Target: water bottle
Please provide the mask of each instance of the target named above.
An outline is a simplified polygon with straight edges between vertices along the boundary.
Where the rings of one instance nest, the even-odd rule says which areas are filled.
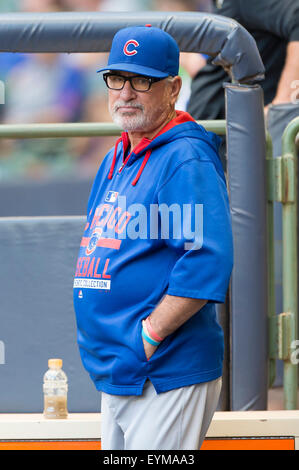
[[[48,359],[48,366],[49,368],[44,375],[43,381],[44,403],[44,417],[58,419],[67,418],[68,414],[67,407],[67,394],[68,388],[67,381],[67,377],[65,373],[62,369],[62,359]]]

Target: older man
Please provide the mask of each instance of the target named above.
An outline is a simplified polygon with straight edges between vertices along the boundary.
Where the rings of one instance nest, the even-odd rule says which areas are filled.
[[[74,302],[77,318],[79,347],[83,363],[98,390],[102,392],[102,449],[199,449],[217,406],[221,385],[223,350],[223,333],[216,319],[215,303],[224,302],[232,268],[232,239],[229,206],[225,179],[217,151],[219,138],[201,127],[186,113],[174,110],[181,85],[178,46],[172,37],[160,29],[148,25],[121,29],[114,37],[107,67],[102,70],[109,92],[109,108],[114,121],[125,130],[101,165],[93,185],[88,203],[87,222],[81,244],[74,283]]]

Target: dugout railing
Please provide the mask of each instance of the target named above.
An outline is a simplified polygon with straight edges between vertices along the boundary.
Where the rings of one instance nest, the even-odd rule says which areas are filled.
[[[269,359],[269,376],[268,387],[272,386],[275,379],[276,360],[281,359],[284,363],[284,376],[283,381],[285,409],[296,409],[298,388],[296,354],[298,330],[298,314],[297,310],[298,294],[297,261],[297,153],[295,142],[296,136],[299,131],[299,118],[295,118],[287,127],[282,137],[282,144],[283,152],[281,157],[273,159],[271,138],[268,132],[266,137],[267,181],[268,198],[267,211],[268,263],[268,314],[269,324],[268,337]],[[62,123],[57,124],[48,124],[0,125],[0,139],[29,139],[71,137],[118,136],[121,130],[112,123]],[[284,312],[275,313],[275,280],[274,238],[273,205],[274,201],[279,201],[283,208],[283,290]],[[208,130],[222,136],[226,135],[226,120],[217,121],[196,121]],[[225,341],[230,342],[229,336]]]

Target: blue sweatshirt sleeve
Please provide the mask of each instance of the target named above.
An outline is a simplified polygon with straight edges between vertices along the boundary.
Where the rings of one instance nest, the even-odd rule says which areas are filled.
[[[211,161],[203,161],[195,157],[180,164],[158,191],[158,200],[161,217],[161,231],[166,244],[177,253],[177,260],[170,274],[167,294],[177,296],[204,299],[213,302],[221,303],[225,301],[233,264],[233,243],[229,203],[225,181]],[[172,216],[166,221],[162,211],[167,209]]]

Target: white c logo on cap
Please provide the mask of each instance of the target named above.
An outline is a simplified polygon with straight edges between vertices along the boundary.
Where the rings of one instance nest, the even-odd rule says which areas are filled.
[[[127,41],[124,46],[123,51],[125,55],[130,56],[137,54],[138,51],[135,49],[133,49],[129,50],[129,46],[132,45],[138,48],[139,44],[136,40],[132,39],[131,39]]]

